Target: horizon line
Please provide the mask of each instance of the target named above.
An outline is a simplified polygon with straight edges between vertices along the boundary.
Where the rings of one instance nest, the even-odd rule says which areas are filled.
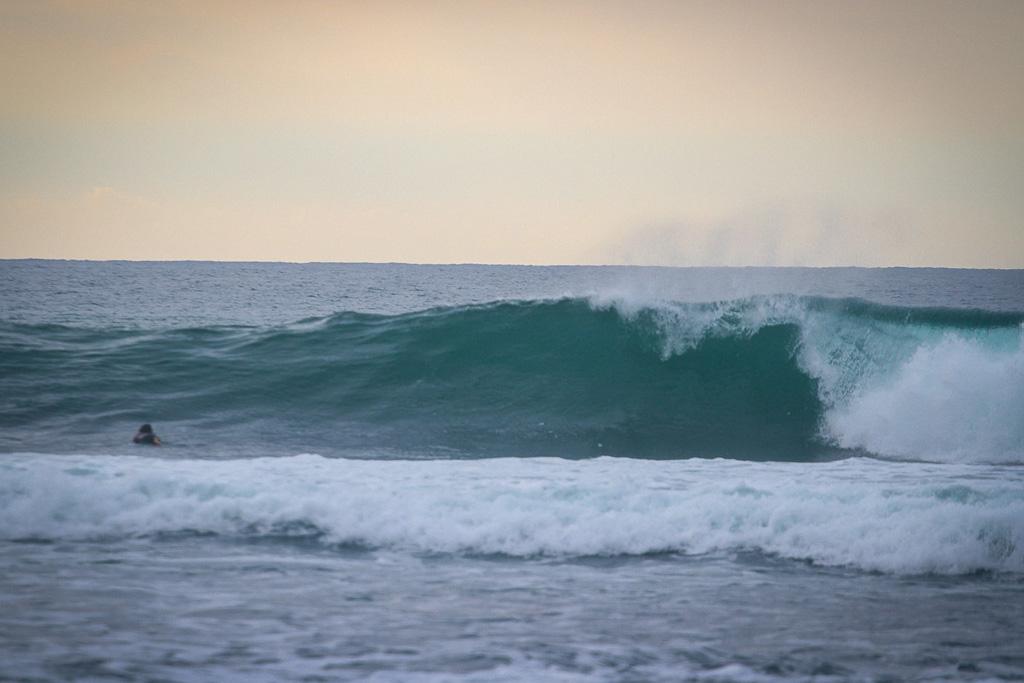
[[[631,268],[654,269],[761,269],[848,270],[852,269],[869,270],[955,270],[1010,271],[1024,270],[1024,265],[1016,267],[983,267],[936,265],[907,266],[829,265],[818,266],[812,265],[683,265],[649,264],[599,263],[588,264],[556,263],[540,264],[528,263],[447,262],[377,261],[317,261],[205,259],[105,259],[27,257],[0,257],[0,262],[29,262],[33,261],[69,263],[154,264],[177,263],[228,264],[309,265],[406,266],[421,267],[494,267],[563,268]]]

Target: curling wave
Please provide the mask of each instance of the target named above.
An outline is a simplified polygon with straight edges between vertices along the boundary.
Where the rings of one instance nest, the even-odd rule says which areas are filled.
[[[97,448],[143,421],[159,419],[195,448],[230,443],[247,452],[392,452],[404,456],[537,456],[729,457],[762,460],[805,460],[851,451],[930,461],[1024,462],[1024,315],[977,310],[901,308],[853,300],[776,296],[700,304],[589,299],[505,302],[386,316],[348,312],[274,328],[226,327],[160,330],[102,329],[0,323],[0,449],[48,450],[41,442],[73,438],[79,446]]]

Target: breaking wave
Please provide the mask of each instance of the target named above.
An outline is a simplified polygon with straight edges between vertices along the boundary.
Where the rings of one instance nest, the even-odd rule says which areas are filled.
[[[362,450],[397,453],[401,457],[588,456],[611,455],[652,458],[727,457],[760,460],[807,460],[861,453],[935,461],[1024,462],[1024,315],[976,310],[903,308],[853,300],[776,296],[700,304],[589,299],[502,302],[386,316],[346,312],[276,328],[233,327],[139,330],[0,323],[0,449],[49,450],[36,435],[95,447],[147,420],[168,424],[198,449],[229,442],[248,452],[311,451],[336,455]]]

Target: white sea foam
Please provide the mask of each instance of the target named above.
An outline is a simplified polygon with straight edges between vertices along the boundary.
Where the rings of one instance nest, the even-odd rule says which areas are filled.
[[[749,549],[822,564],[901,573],[1024,572],[1024,471],[1017,467],[934,465],[853,459],[831,463],[754,463],[720,460],[649,461],[603,458],[595,460],[511,459],[464,461],[362,461],[303,456],[220,461],[101,456],[54,456],[6,455],[0,463],[0,538],[104,538],[187,531],[234,535],[260,535],[316,532],[322,541],[428,552],[571,556],[671,552],[694,553]]]
[[[854,394],[849,403],[830,412],[827,428],[841,446],[862,448],[880,454],[957,461],[983,460],[1013,462],[1024,460],[1024,350],[996,352],[977,341],[950,334],[937,344],[921,347],[887,379]]]

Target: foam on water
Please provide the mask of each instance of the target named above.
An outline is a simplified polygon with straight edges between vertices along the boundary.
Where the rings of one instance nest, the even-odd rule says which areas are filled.
[[[695,460],[660,462],[607,458],[579,461],[544,458],[414,462],[329,459],[312,455],[225,461],[178,460],[103,456],[45,456],[27,454],[6,456],[0,465],[0,533],[4,539],[97,539],[182,532],[264,536],[309,535],[329,544],[354,544],[419,552],[557,556],[628,555],[665,552],[704,553],[745,549],[822,564],[898,573],[1024,572],[1024,471],[1014,468],[888,463],[858,458],[814,465]]]
[[[1019,461],[1024,457],[1024,349],[996,354],[976,341],[951,334],[936,344],[919,348],[891,377],[856,394],[849,403],[834,410],[828,417],[828,429],[841,446],[860,448],[876,453],[905,457],[926,457],[954,461],[996,460]]]

